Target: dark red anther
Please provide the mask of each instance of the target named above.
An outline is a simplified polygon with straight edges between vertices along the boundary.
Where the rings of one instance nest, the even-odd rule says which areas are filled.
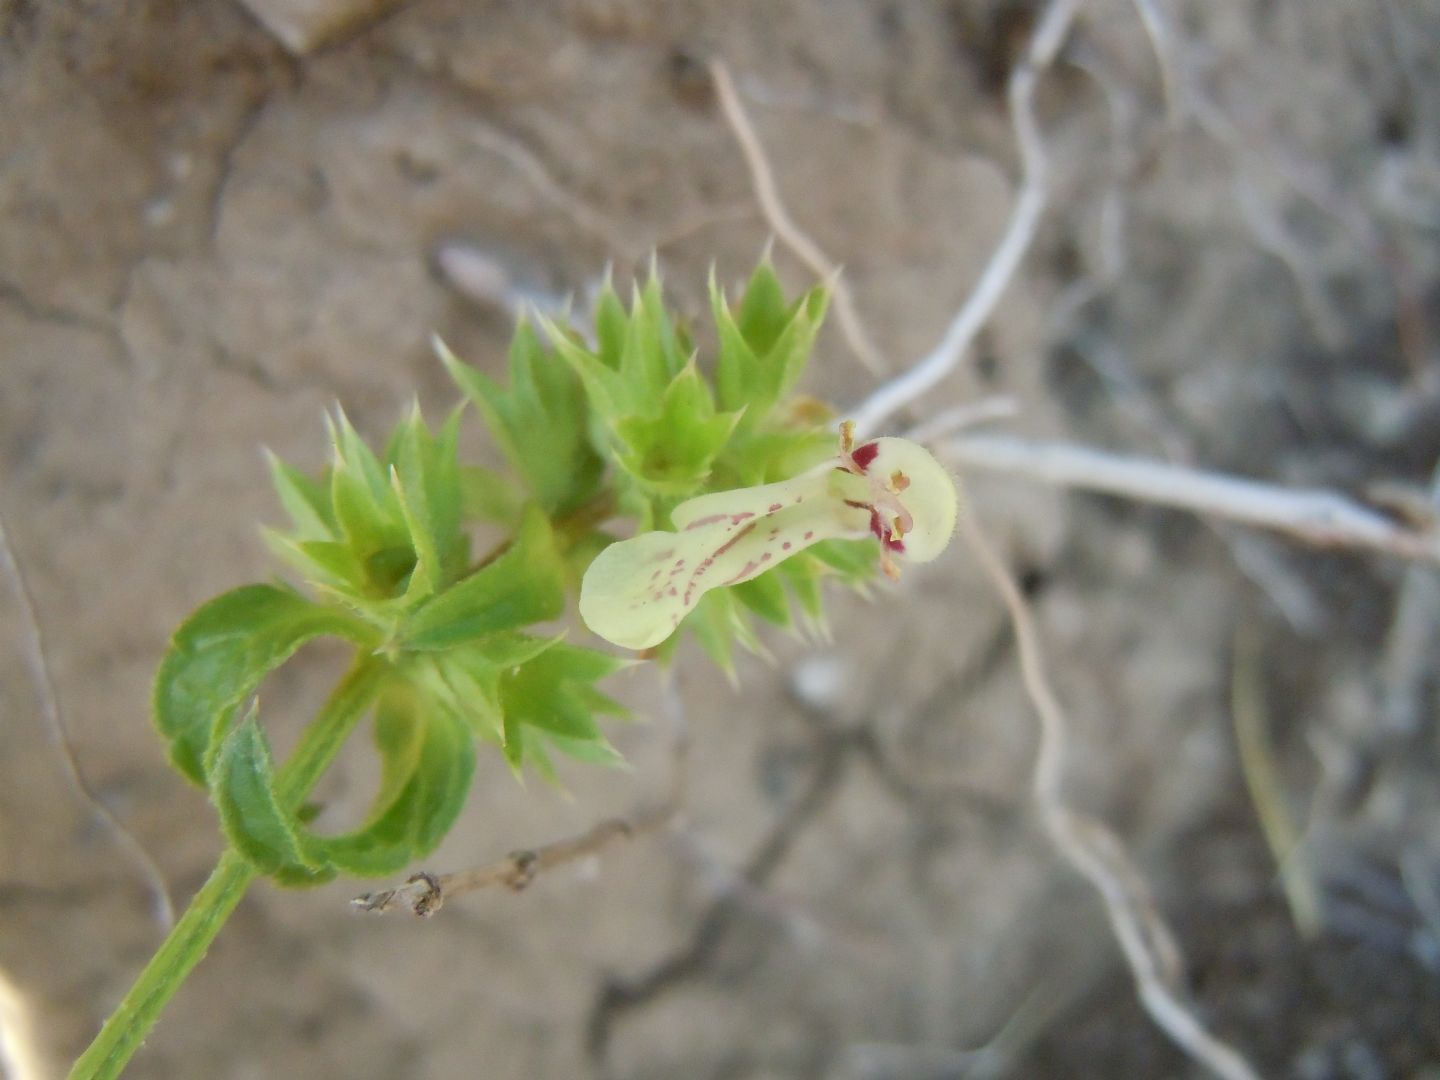
[[[878,442],[871,441],[856,448],[851,455],[853,462],[863,471],[867,470],[879,452]]]

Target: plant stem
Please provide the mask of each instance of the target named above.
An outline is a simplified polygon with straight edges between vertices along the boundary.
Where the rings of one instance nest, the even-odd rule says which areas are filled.
[[[166,1003],[201,959],[256,875],[255,869],[233,850],[224,851],[212,873],[110,1018],[70,1072],[70,1080],[99,1080],[118,1076],[154,1024]]]
[[[69,1080],[111,1080],[119,1075],[154,1026],[166,1004],[201,960],[258,872],[235,850],[226,850],[203,886],[70,1073]],[[276,778],[276,789],[283,803],[292,809],[299,804],[324,772],[370,704],[379,684],[384,665],[369,656],[358,660],[331,695],[323,709],[307,727],[298,746]]]

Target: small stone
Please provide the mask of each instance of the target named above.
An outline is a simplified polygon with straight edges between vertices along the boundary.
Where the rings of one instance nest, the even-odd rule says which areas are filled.
[[[791,678],[791,688],[797,699],[809,707],[825,713],[832,711],[842,700],[845,688],[845,662],[839,657],[831,652],[803,658],[794,668]]]

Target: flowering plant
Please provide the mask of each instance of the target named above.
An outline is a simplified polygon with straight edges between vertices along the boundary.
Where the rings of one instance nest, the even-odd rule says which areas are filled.
[[[460,407],[434,432],[413,407],[377,453],[338,410],[330,425],[333,460],[314,477],[272,458],[273,480],[292,526],[264,532],[273,553],[301,582],[244,585],[203,605],[178,628],[156,677],[153,717],[178,772],[210,793],[228,846],[215,871],[70,1075],[86,1079],[117,1076],[254,878],[267,876],[284,887],[392,873],[433,851],[460,813],[472,779],[477,741],[496,744],[517,773],[528,767],[552,778],[554,752],[601,764],[618,760],[597,719],[628,714],[596,684],[634,661],[539,628],[563,617],[578,584],[580,616],[609,643],[667,662],[686,631],[733,677],[733,645],[760,650],[753,620],[823,627],[822,579],[862,585],[880,568],[895,577],[897,555],[922,562],[938,555],[954,528],[957,500],[951,478],[925,450],[903,439],[881,438],[856,445],[846,424],[836,453],[828,408],[791,393],[806,364],[827,303],[821,288],[788,302],[770,265],[762,263],[735,304],[710,283],[718,352],[705,372],[686,328],[666,312],[654,274],[626,308],[608,285],[595,304],[592,336],[551,322],[519,325],[510,350],[508,386],[465,364],[437,341],[439,357],[481,416],[510,468],[506,474],[458,459]],[[260,721],[258,694],[265,679],[305,643],[323,637],[340,638],[352,647],[352,664],[285,764],[276,765]],[[308,793],[355,729],[368,717],[382,770],[366,819],[340,833],[317,830]],[[499,545],[476,557],[470,530],[480,523],[502,531]]]

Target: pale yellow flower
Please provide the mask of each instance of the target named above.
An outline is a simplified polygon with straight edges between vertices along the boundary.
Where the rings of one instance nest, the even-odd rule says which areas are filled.
[[[881,567],[891,578],[898,577],[897,555],[918,563],[935,559],[947,545],[955,526],[959,498],[951,476],[923,447],[903,439],[883,437],[853,447],[847,423],[837,456],[798,476],[777,483],[703,495],[683,503],[671,513],[675,532],[650,532],[610,545],[596,557],[583,578],[580,600],[581,617],[592,631],[619,647],[644,650],[665,641],[708,590],[749,581],[819,541],[877,536],[881,543]]]

